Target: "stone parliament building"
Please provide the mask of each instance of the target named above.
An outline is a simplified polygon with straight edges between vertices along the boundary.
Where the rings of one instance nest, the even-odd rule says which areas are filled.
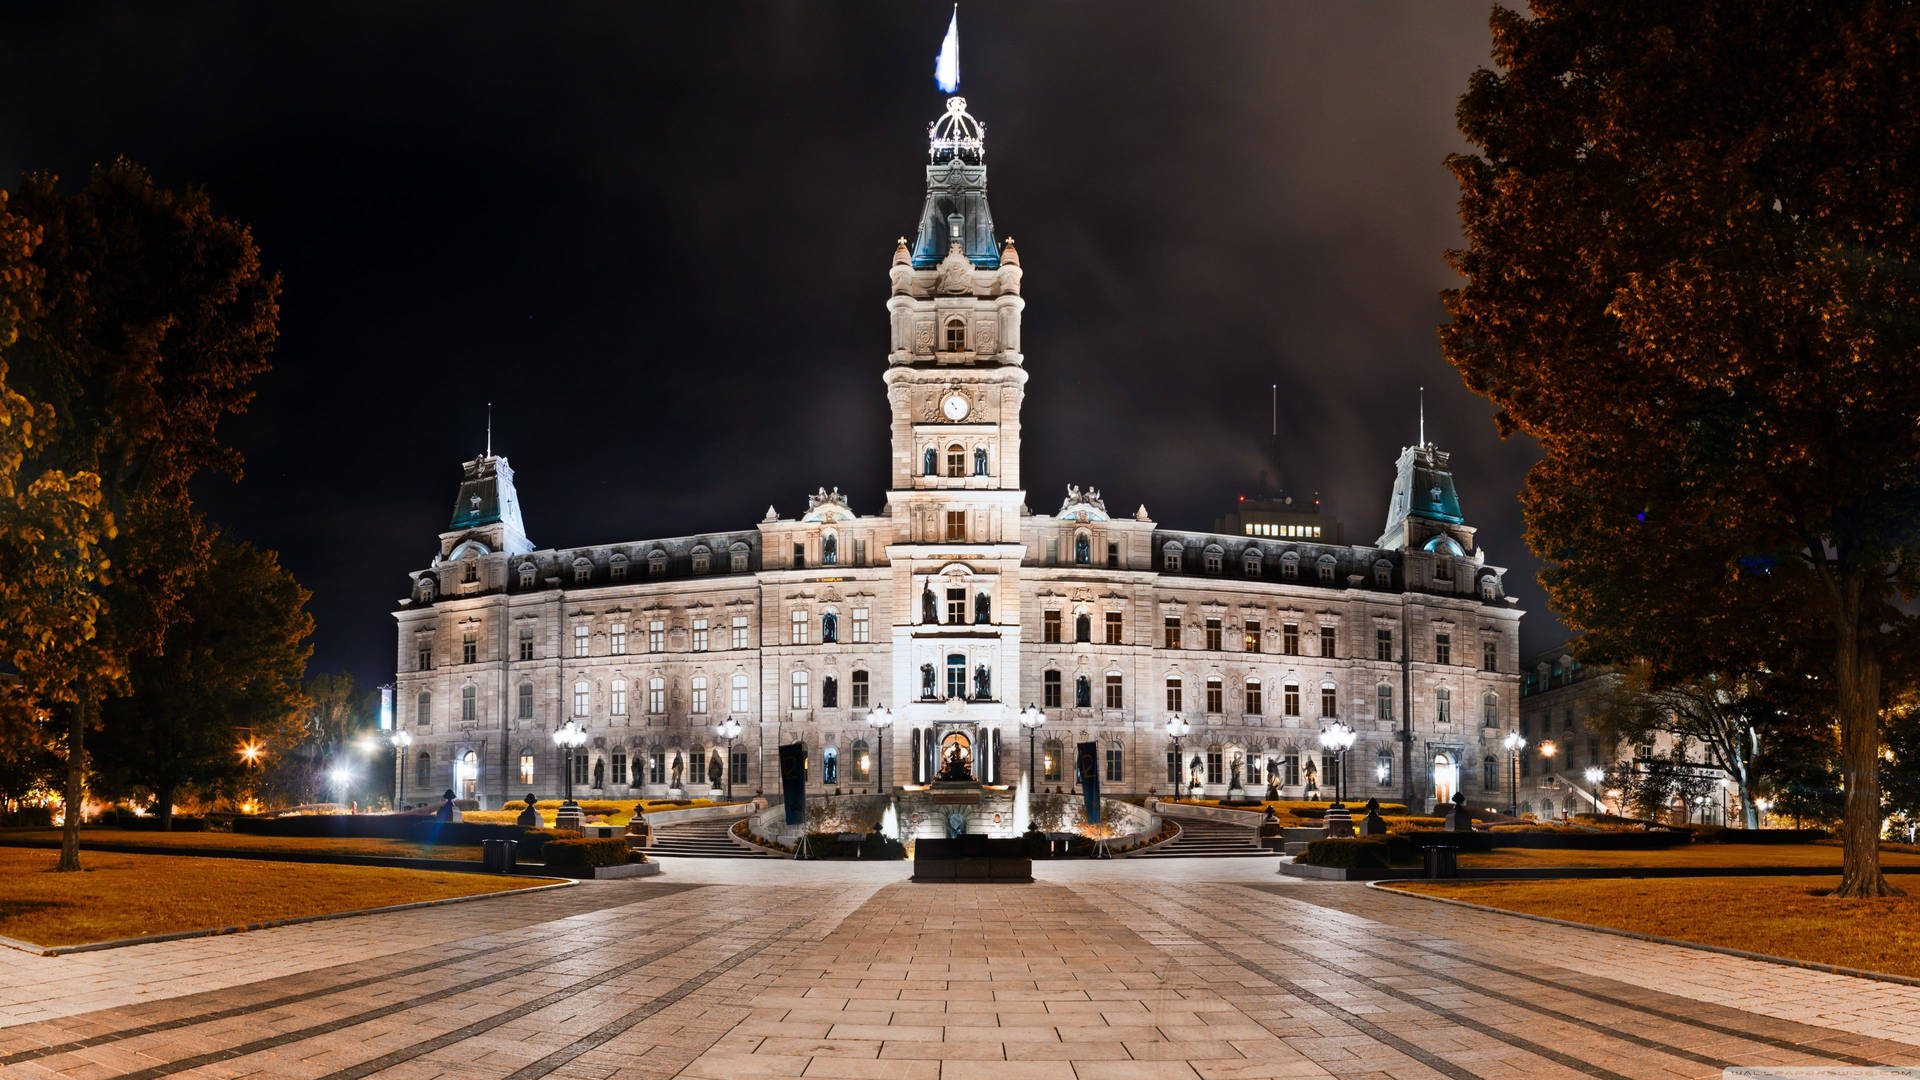
[[[1424,441],[1399,452],[1384,529],[1372,545],[1342,545],[1336,531],[1233,516],[1231,532],[1166,528],[1140,509],[1112,515],[1097,490],[1071,487],[1053,514],[1031,512],[1021,478],[1021,409],[1027,380],[1020,259],[1012,240],[999,241],[988,205],[983,129],[956,96],[931,128],[925,204],[914,239],[898,243],[889,272],[886,402],[891,414],[890,483],[878,514],[861,515],[837,488],[807,495],[805,512],[727,531],[546,550],[529,541],[508,460],[489,452],[465,463],[451,521],[428,568],[414,573],[397,619],[395,725],[414,737],[399,763],[410,796],[431,799],[446,787],[491,809],[528,791],[557,798],[566,780],[554,730],[571,721],[587,734],[572,760],[576,798],[705,795],[715,774],[738,795],[779,791],[778,744],[805,743],[810,791],[882,791],[930,782],[945,751],[963,746],[980,782],[1062,787],[1074,783],[1074,744],[1095,741],[1103,791],[1110,796],[1202,787],[1222,796],[1240,769],[1252,796],[1270,779],[1286,797],[1331,796],[1339,762],[1321,749],[1320,730],[1337,721],[1357,734],[1344,762],[1349,795],[1429,803],[1461,791],[1491,805],[1502,788],[1500,740],[1519,718],[1518,611],[1462,515],[1447,453]],[[1167,724],[1176,716],[1190,726],[1176,757]],[[744,729],[730,745],[715,729],[730,717]]]

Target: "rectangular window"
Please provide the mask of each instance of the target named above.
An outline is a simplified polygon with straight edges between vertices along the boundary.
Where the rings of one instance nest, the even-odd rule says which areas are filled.
[[[1376,645],[1376,659],[1380,661],[1393,661],[1393,632],[1389,629],[1377,629],[1375,637]]]
[[[610,710],[612,715],[623,716],[627,714],[627,690],[624,682],[616,681],[610,692]]]
[[[809,626],[810,620],[807,613],[802,610],[795,610],[790,613],[790,644],[797,645],[808,644]]]
[[[610,625],[610,655],[625,655],[627,651],[627,624],[623,622],[617,622]]]
[[[966,511],[949,511],[945,515],[945,539],[950,542],[961,542],[966,540]]]
[[[734,616],[731,621],[731,649],[744,649],[749,647],[748,630],[748,620],[746,616]]]
[[[792,546],[792,558],[791,567],[797,569],[803,569],[806,565],[805,548],[804,543],[794,543]]]
[[[1177,678],[1169,678],[1166,683],[1166,708],[1168,712],[1179,712],[1182,708],[1182,687],[1181,680]]]
[[[417,669],[423,671],[432,669],[432,648],[430,643],[423,643],[418,646],[417,653]]]
[[[534,783],[534,756],[530,753],[523,752],[520,756],[520,766],[519,773],[520,783],[529,785]]]
[[[620,785],[627,785],[627,768],[628,760],[625,750],[615,750],[610,756],[610,778],[612,783]]]
[[[1176,616],[1166,616],[1163,625],[1164,647],[1170,649],[1177,649],[1181,647],[1181,619]]]
[[[1123,778],[1123,762],[1124,754],[1122,749],[1117,747],[1109,747],[1106,751],[1106,779],[1110,782],[1120,782]]]
[[[1223,639],[1222,621],[1218,618],[1207,618],[1205,622],[1205,649],[1217,652],[1223,648]]]
[[[1451,664],[1450,633],[1436,633],[1434,637],[1434,648],[1435,664]]]
[[[477,633],[472,631],[463,632],[462,641],[462,662],[466,664],[472,664],[477,662]]]
[[[656,653],[664,651],[665,647],[665,627],[664,620],[655,619],[650,621],[648,631],[648,651]]]
[[[1105,644],[1118,645],[1123,643],[1123,614],[1119,612],[1107,612],[1104,617],[1105,635]]]
[[[851,624],[851,642],[856,643],[870,643],[870,613],[868,609],[862,608],[853,609]]]
[[[576,753],[573,758],[574,784],[584,785],[589,782],[590,768],[589,756],[584,753]]]
[[[1206,711],[1210,713],[1221,713],[1224,708],[1224,701],[1223,684],[1219,681],[1210,679],[1206,685]]]
[[[650,680],[648,693],[649,697],[648,709],[649,713],[657,715],[665,713],[666,695],[664,680],[656,678]]]
[[[1300,637],[1298,625],[1293,623],[1284,623],[1282,630],[1282,653],[1286,655],[1299,655],[1300,649]]]
[[[1170,749],[1166,752],[1166,782],[1171,785],[1179,785],[1181,781],[1181,770],[1180,753]]]
[[[736,781],[745,781],[748,767],[748,752],[744,749],[736,747],[730,755],[730,771],[729,776]]]
[[[964,625],[967,621],[967,594],[965,588],[948,588],[946,592],[946,622],[950,625]]]
[[[870,703],[870,681],[867,672],[856,671],[852,676],[851,689],[851,707],[857,709],[868,708]]]
[[[708,685],[705,677],[697,677],[692,681],[690,693],[690,712],[694,714],[705,714],[708,710]]]
[[[1046,644],[1056,644],[1062,642],[1062,613],[1057,610],[1048,610],[1043,612],[1043,627],[1042,642]]]
[[[1337,628],[1330,626],[1321,626],[1320,631],[1320,656],[1328,658],[1335,657],[1337,652]]]
[[[1261,626],[1257,620],[1249,620],[1243,623],[1243,651],[1249,653],[1259,653],[1261,649]]]
[[[666,756],[664,752],[655,750],[648,755],[648,779],[651,784],[661,784],[665,782],[666,774]]]
[[[1119,546],[1117,542],[1108,542],[1107,547],[1107,566],[1110,568],[1120,568],[1120,559]]]
[[[1058,563],[1059,544],[1057,538],[1048,538],[1046,542],[1046,561],[1049,565]]]
[[[1261,715],[1263,711],[1263,697],[1262,686],[1257,680],[1248,680],[1245,689],[1245,712],[1249,715]]]
[[[1050,670],[1043,673],[1043,708],[1060,708],[1062,704],[1062,677],[1059,671]]]
[[[1323,687],[1321,693],[1321,718],[1333,718],[1338,716],[1337,690],[1332,687]]]
[[[731,686],[731,710],[736,713],[744,713],[748,711],[750,702],[748,681],[745,676],[735,676]]]
[[[1222,752],[1217,748],[1209,748],[1206,754],[1206,770],[1207,782],[1211,784],[1219,784],[1223,782],[1223,767]]]
[[[518,636],[518,650],[519,660],[528,661],[535,659],[533,630],[529,629],[521,629]]]
[[[573,629],[573,655],[578,658],[588,656],[590,647],[590,627],[584,624],[576,624]]]
[[[1289,754],[1283,758],[1283,767],[1284,785],[1298,785],[1300,781],[1300,757],[1296,754]]]
[[[1498,671],[1498,655],[1497,646],[1493,641],[1483,642],[1483,669],[1489,671]]]
[[[1384,721],[1390,721],[1394,719],[1393,702],[1393,691],[1391,686],[1383,684],[1378,687],[1378,719]]]
[[[584,717],[588,715],[590,700],[590,692],[585,682],[576,682],[573,697],[573,715],[577,717]]]
[[[1283,688],[1283,715],[1295,717],[1300,716],[1300,693],[1298,685],[1293,683],[1286,683]]]
[[[1109,709],[1120,709],[1124,707],[1123,683],[1123,676],[1116,674],[1108,674],[1105,678],[1105,707]]]
[[[517,718],[524,720],[530,720],[533,716],[534,695],[532,683],[524,683],[518,688],[517,699]]]
[[[469,723],[476,722],[476,696],[472,687],[468,687],[463,693],[461,701],[461,721]]]
[[[709,620],[703,617],[691,620],[691,650],[698,652],[708,651],[709,646]]]

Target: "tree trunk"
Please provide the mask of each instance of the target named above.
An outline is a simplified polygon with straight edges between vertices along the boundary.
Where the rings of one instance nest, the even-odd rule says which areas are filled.
[[[1746,829],[1759,829],[1760,825],[1757,802],[1750,787],[1743,783],[1739,789],[1739,793]]]
[[[61,853],[55,867],[55,872],[76,872],[81,870],[79,855],[80,826],[85,793],[84,788],[85,755],[84,736],[93,705],[88,687],[83,680],[77,701],[69,711],[70,723],[67,748],[68,771],[65,795]]]
[[[1905,895],[1888,884],[1880,870],[1878,844],[1882,818],[1881,791],[1878,777],[1882,663],[1861,628],[1861,584],[1858,580],[1841,583],[1841,604],[1837,615],[1836,682],[1842,773],[1846,796],[1840,836],[1843,842],[1842,879],[1833,896],[1851,898]]]
[[[156,808],[159,819],[159,830],[165,832],[171,832],[173,827],[174,807],[174,795],[172,787],[162,789],[156,793]]]

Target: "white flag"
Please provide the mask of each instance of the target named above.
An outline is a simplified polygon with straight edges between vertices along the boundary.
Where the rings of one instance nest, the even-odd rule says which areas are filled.
[[[951,94],[958,90],[960,78],[959,59],[959,47],[957,25],[957,4],[940,52],[936,60],[936,83],[943,92]]]

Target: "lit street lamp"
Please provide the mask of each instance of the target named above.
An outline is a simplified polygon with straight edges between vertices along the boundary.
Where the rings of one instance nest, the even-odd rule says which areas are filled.
[[[396,800],[396,809],[404,809],[405,758],[414,738],[406,730],[398,730],[391,737],[391,741],[396,751],[396,760],[395,764],[397,775]]]
[[[329,778],[336,790],[337,796],[336,801],[342,803],[346,802],[347,789],[353,777],[351,769],[344,764],[334,765],[329,772]]]
[[[1165,726],[1168,735],[1172,742],[1176,766],[1175,787],[1174,795],[1177,801],[1179,793],[1179,781],[1186,776],[1186,768],[1180,741],[1191,732],[1191,725],[1181,714],[1175,713],[1168,720]]]
[[[254,770],[259,764],[265,746],[257,738],[250,735],[237,751],[239,755],[245,763],[250,778],[249,786],[253,789],[245,809],[251,814],[257,801],[257,785],[252,779]]]
[[[1518,817],[1517,800],[1518,755],[1526,745],[1528,741],[1515,730],[1511,730],[1502,742],[1509,755],[1509,817]]]
[[[574,770],[572,762],[574,751],[583,746],[587,738],[586,732],[576,724],[574,720],[570,719],[552,734],[556,745],[563,749],[565,762],[564,769],[565,799],[564,806],[577,806],[572,797],[573,775]]]
[[[1336,720],[1321,729],[1320,740],[1323,747],[1337,754],[1338,768],[1335,784],[1337,802],[1346,800],[1345,780],[1345,756],[1355,740],[1357,732],[1340,721]]]
[[[744,731],[742,726],[734,717],[730,716],[716,726],[716,734],[727,741],[726,771],[726,799],[731,803],[731,787],[734,777],[733,760],[733,742]]]
[[[893,714],[881,703],[875,705],[870,711],[866,722],[875,732],[875,747],[876,759],[874,772],[878,781],[877,786],[890,790],[890,778],[886,772],[884,751],[890,736],[890,727],[894,719]]]
[[[1585,778],[1593,790],[1597,813],[1605,813],[1605,807],[1601,796],[1600,787],[1606,773],[1598,765],[1587,767],[1584,774]]]
[[[1046,722],[1046,716],[1040,709],[1030,703],[1022,712],[1019,718],[1019,723],[1029,731],[1029,793],[1037,792],[1037,782],[1038,762],[1035,743],[1037,730]]]

